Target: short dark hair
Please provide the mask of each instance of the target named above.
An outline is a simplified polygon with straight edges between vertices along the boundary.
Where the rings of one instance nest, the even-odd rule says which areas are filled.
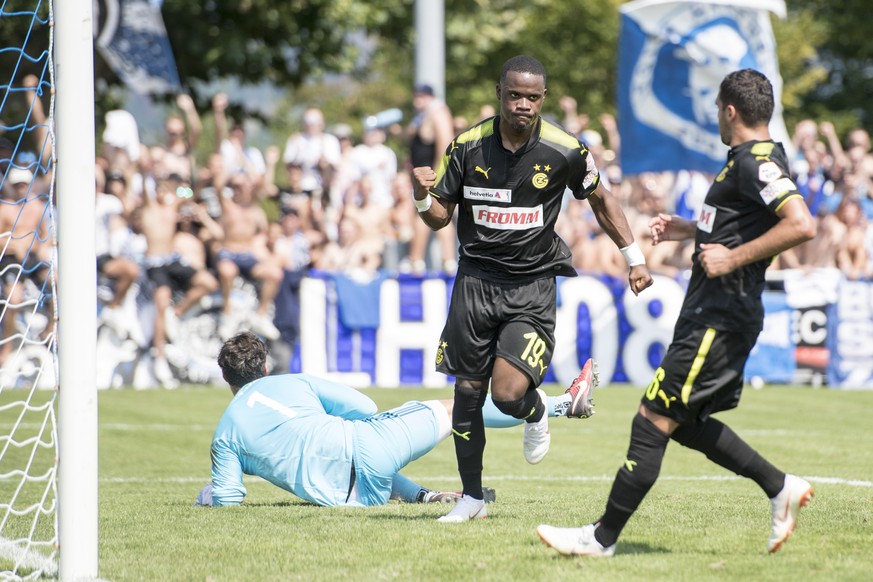
[[[431,96],[434,96],[435,94],[433,87],[429,84],[425,83],[420,83],[415,85],[413,92],[415,94],[423,94]]]
[[[547,77],[545,68],[541,62],[534,58],[528,55],[518,55],[507,60],[504,64],[499,79],[502,84],[509,72],[528,73],[538,76],[542,76],[545,83]]]
[[[753,69],[747,68],[729,73],[722,81],[720,85],[719,96],[723,107],[730,105],[734,106],[745,124],[750,127],[755,127],[768,124],[772,116],[774,108],[774,98],[772,85],[765,75]]]
[[[112,171],[106,175],[105,181],[108,182],[112,181],[116,181],[120,182],[126,186],[126,178],[121,172],[117,171]]]
[[[231,387],[239,388],[265,375],[265,367],[268,350],[265,344],[253,332],[245,331],[230,338],[221,347],[217,360],[222,372],[223,377]]]

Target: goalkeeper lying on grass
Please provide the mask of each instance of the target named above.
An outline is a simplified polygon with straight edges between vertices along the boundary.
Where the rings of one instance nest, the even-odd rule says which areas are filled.
[[[456,501],[460,494],[430,491],[398,473],[400,469],[429,451],[451,433],[452,399],[412,402],[378,414],[375,403],[357,390],[306,374],[266,375],[267,347],[253,333],[243,332],[225,342],[219,353],[218,362],[234,396],[217,426],[211,446],[212,480],[200,493],[196,505],[240,505],[246,493],[242,478],[243,474],[256,475],[312,503],[327,506],[368,506],[385,504],[390,499],[412,502]],[[484,409],[485,425],[489,427],[510,427],[523,422],[499,412],[489,399]],[[548,397],[549,416],[565,416],[572,396],[569,391],[560,397]]]

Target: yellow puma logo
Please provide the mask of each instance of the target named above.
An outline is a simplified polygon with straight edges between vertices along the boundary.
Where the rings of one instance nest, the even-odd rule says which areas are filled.
[[[475,171],[483,174],[487,180],[489,179],[488,172],[490,171],[491,167],[487,168],[489,169],[483,170],[480,166],[476,165],[474,169]]]
[[[659,389],[657,395],[659,397],[663,400],[666,408],[670,408],[670,403],[676,400],[676,396],[672,396],[668,398],[666,394],[663,390]]]
[[[626,459],[624,463],[624,465],[627,469],[629,472],[633,472],[634,467],[638,464],[636,463],[638,462],[627,459]]]
[[[457,432],[453,427],[452,432],[452,433],[465,440],[469,441],[470,437],[471,431],[468,431],[464,433]]]

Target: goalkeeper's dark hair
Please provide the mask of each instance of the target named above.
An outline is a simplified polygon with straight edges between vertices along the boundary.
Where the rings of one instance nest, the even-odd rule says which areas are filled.
[[[222,371],[223,378],[232,388],[239,388],[265,375],[265,367],[268,350],[264,342],[251,332],[246,331],[233,336],[224,343],[220,349],[217,361]]]
[[[543,76],[544,85],[547,77],[545,68],[542,63],[533,57],[526,55],[519,55],[509,59],[504,63],[499,80],[502,85],[506,77],[509,72],[528,73],[538,76]]]
[[[746,68],[729,73],[721,82],[719,94],[722,106],[733,105],[747,127],[756,127],[768,124],[774,111],[774,97],[772,85],[765,75],[753,69]]]

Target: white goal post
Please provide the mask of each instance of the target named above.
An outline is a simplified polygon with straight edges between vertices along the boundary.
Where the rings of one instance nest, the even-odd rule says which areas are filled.
[[[56,183],[58,218],[58,286],[57,311],[59,382],[58,405],[58,506],[59,576],[62,581],[96,579],[98,572],[98,519],[96,345],[95,180],[95,134],[94,117],[92,0],[53,0],[55,16],[54,47],[56,103]]]
[[[21,0],[15,3],[0,2],[0,305],[0,580],[31,580],[56,577],[65,581],[98,579],[97,497],[96,282],[95,243],[95,147],[92,0]]]

